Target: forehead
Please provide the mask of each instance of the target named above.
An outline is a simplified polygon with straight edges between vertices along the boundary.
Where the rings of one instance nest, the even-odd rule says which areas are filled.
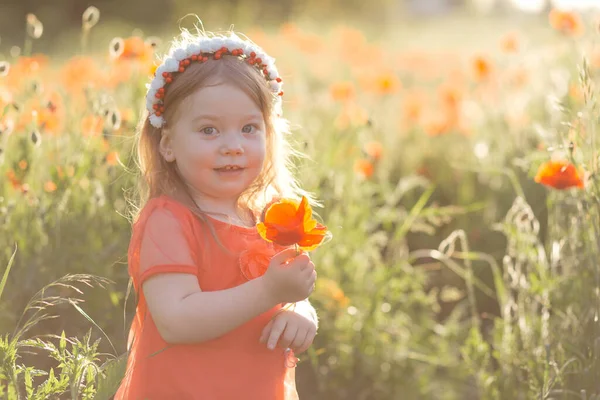
[[[262,115],[262,111],[254,99],[245,91],[235,85],[222,80],[214,80],[204,85],[196,90],[182,102],[181,107],[185,113],[185,117],[194,118],[207,114],[219,115],[224,114],[229,115],[242,114],[246,115],[250,113],[260,115]]]

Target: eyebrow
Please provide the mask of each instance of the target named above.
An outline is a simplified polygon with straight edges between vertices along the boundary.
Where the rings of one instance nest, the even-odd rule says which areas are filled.
[[[225,118],[227,118],[227,116],[221,115],[202,114],[197,116],[192,119],[192,122],[196,122],[200,120],[218,121],[219,120]],[[241,116],[241,119],[246,120],[258,119],[262,121],[263,117],[261,114],[247,114],[249,115],[245,115]]]

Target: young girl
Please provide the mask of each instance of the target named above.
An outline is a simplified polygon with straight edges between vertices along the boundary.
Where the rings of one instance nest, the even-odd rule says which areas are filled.
[[[316,313],[306,300],[314,288],[316,276],[314,265],[306,254],[273,245],[260,238],[255,227],[265,206],[276,197],[297,197],[302,193],[288,171],[290,151],[285,142],[286,125],[281,116],[281,79],[272,59],[258,46],[231,33],[220,35],[201,32],[194,34],[184,31],[156,71],[147,94],[147,116],[140,131],[138,155],[145,189],[140,212],[135,222],[128,254],[129,270],[138,299],[136,314],[130,330],[127,371],[115,398],[135,400],[236,399],[256,400],[297,399],[293,355],[303,352],[311,345],[317,329]],[[298,306],[283,308],[283,304],[296,302]]]

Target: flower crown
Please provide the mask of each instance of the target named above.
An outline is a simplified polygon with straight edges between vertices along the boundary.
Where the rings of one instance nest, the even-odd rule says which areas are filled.
[[[200,36],[199,39],[183,48],[172,49],[170,53],[158,67],[151,83],[147,85],[148,91],[146,97],[146,107],[149,113],[149,120],[153,127],[160,128],[164,125],[165,121],[162,115],[164,111],[163,99],[165,95],[165,91],[169,84],[192,63],[202,63],[207,61],[210,56],[217,61],[224,55],[231,55],[240,57],[253,66],[257,67],[262,73],[267,81],[274,96],[277,109],[281,107],[282,81],[275,66],[275,59],[267,55],[260,47],[248,40],[242,39],[232,32],[228,36],[222,35]]]

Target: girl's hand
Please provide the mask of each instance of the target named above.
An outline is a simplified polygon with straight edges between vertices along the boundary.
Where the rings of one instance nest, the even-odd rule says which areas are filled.
[[[306,299],[312,293],[316,279],[316,273],[314,265],[306,253],[296,254],[296,250],[292,249],[287,249],[273,256],[266,272],[262,277],[267,292],[276,304],[283,303],[292,303]]]
[[[272,350],[277,345],[285,349],[290,347],[296,355],[305,351],[309,348],[313,341],[317,331],[317,325],[315,321],[310,318],[298,313],[293,310],[287,310],[283,309],[266,325],[260,338],[260,343],[266,343],[268,348]]]

